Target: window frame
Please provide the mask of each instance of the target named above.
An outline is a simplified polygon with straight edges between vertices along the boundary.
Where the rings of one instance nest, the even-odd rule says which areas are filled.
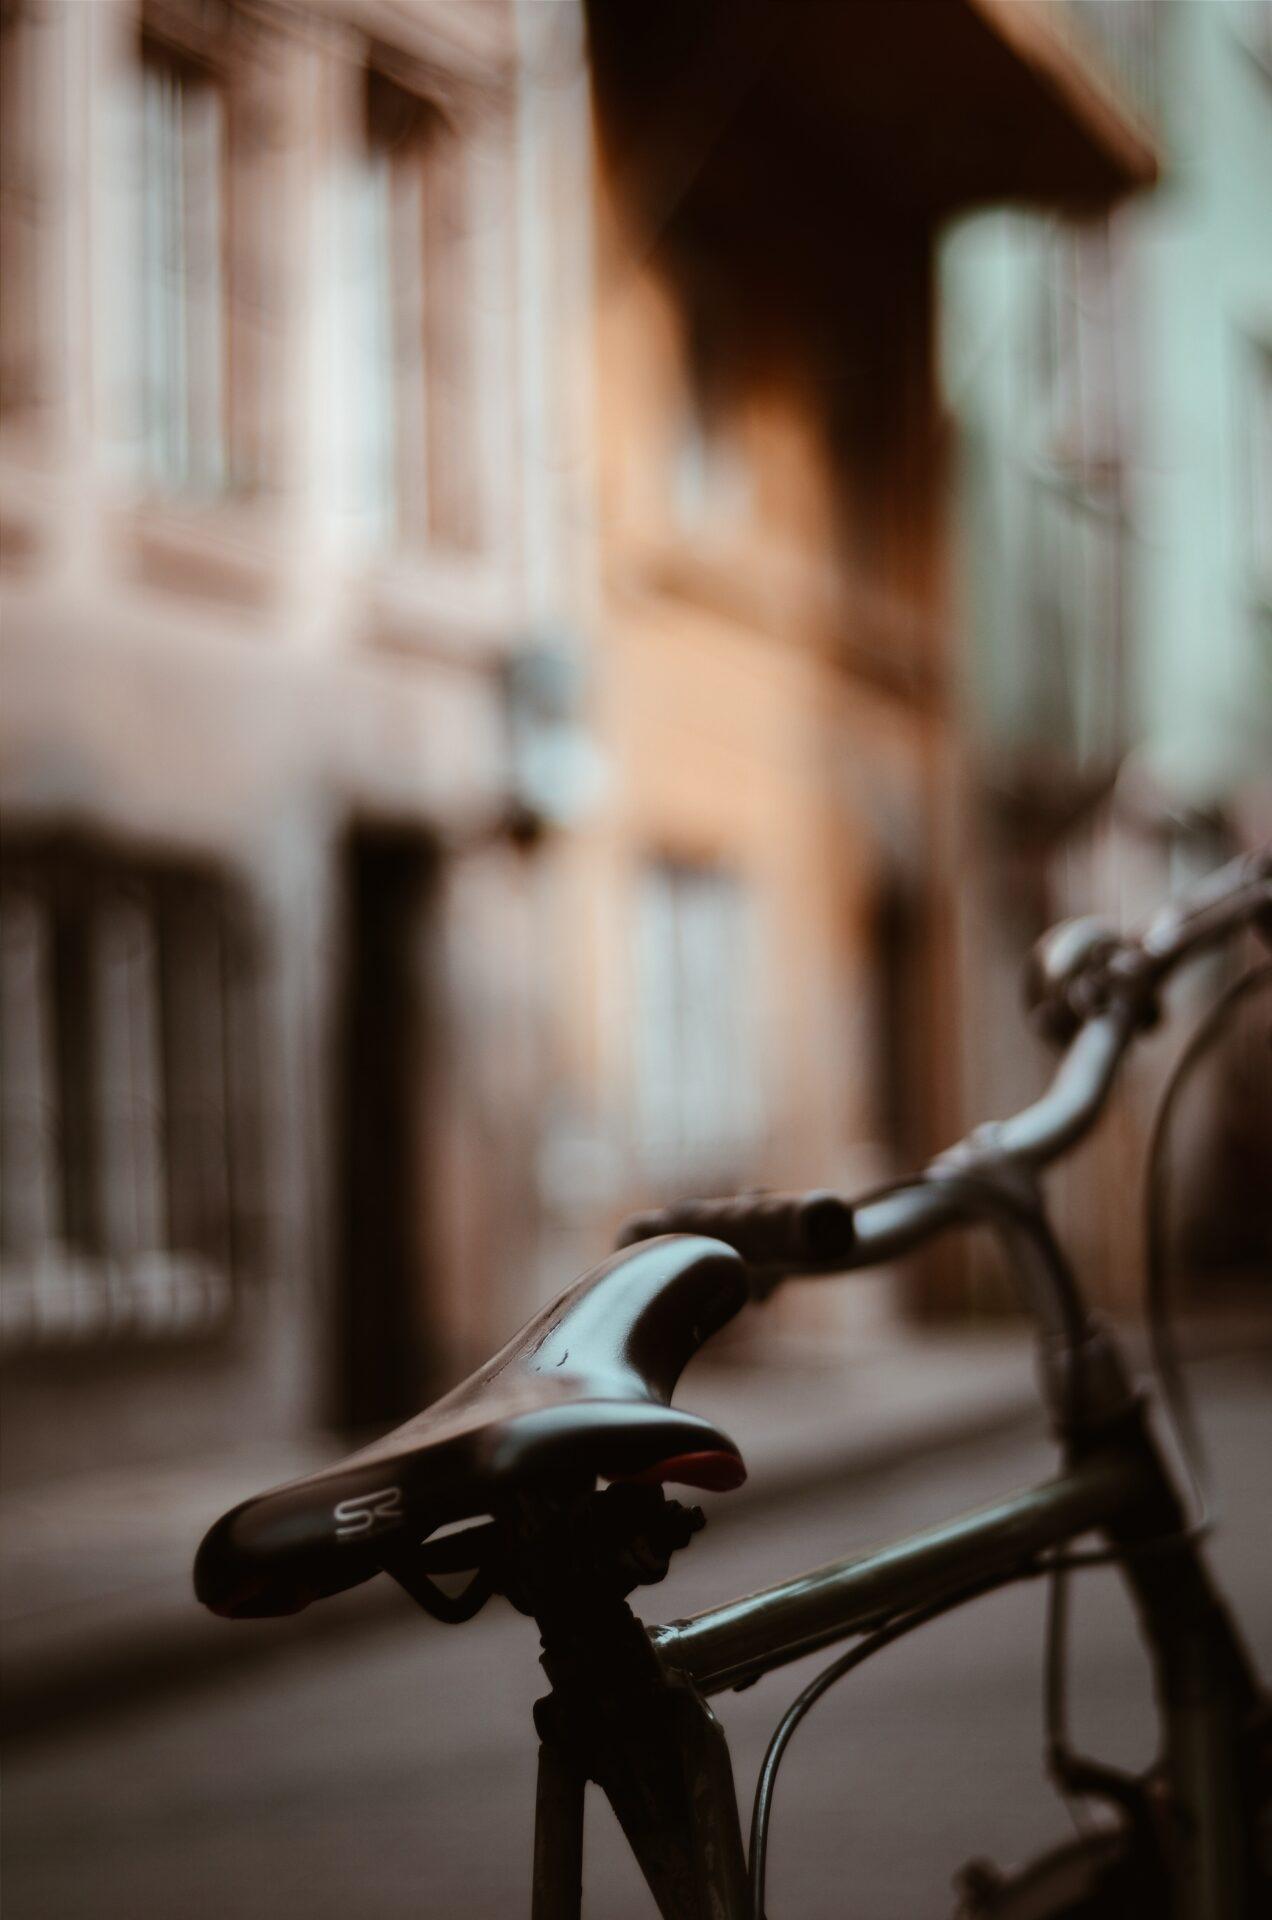
[[[346,324],[384,337],[388,377],[375,400],[379,418],[371,459],[382,468],[379,480],[363,485],[353,506],[385,559],[468,567],[491,558],[492,506],[485,452],[483,377],[477,311],[476,192],[471,129],[447,87],[416,78],[395,51],[370,41],[360,70],[357,133],[351,164],[350,213],[361,224],[372,192],[384,195],[383,230],[373,271],[387,279],[373,296],[379,310],[372,315],[366,290],[353,298],[362,311]],[[419,242],[409,277],[403,270],[412,218],[419,222]],[[344,236],[353,251],[360,252],[364,231]],[[415,416],[414,437],[402,430],[405,416]]]
[[[35,833],[10,842],[5,849],[3,892],[23,902],[41,948],[25,990],[39,1071],[7,1087],[0,1150],[6,1176],[24,1172],[22,1130],[35,1142],[26,1160],[38,1165],[41,1217],[16,1230],[5,1206],[0,1351],[25,1357],[209,1346],[232,1336],[262,1268],[259,944],[244,890],[221,869],[134,854],[91,838]],[[11,977],[15,945],[8,925],[0,981],[0,1026],[11,1040],[22,1008]]]
[[[233,383],[235,374],[234,272],[232,235],[233,95],[225,58],[196,51],[151,27],[152,9],[145,9],[137,42],[136,83],[138,90],[138,276],[143,302],[139,336],[143,355],[137,370],[137,429],[140,469],[147,489],[164,501],[217,503],[247,489],[236,483]],[[176,288],[154,288],[164,269],[155,270],[149,234],[153,219],[148,143],[151,132],[151,85],[160,74],[175,96],[204,94],[217,102],[212,167],[217,177],[216,202],[211,214],[212,239],[205,251],[211,266],[204,315],[193,324],[210,326],[212,342],[207,362],[214,365],[214,385],[202,395],[196,394],[189,367],[192,309],[183,294],[175,330],[170,311],[162,318],[178,336],[180,418],[175,414],[170,383],[157,396],[151,380],[153,326],[150,310],[152,300],[176,304]],[[200,404],[215,425],[203,448],[193,446],[192,413]],[[185,128],[176,121],[176,141],[181,150],[176,190],[185,190]],[[181,246],[188,242],[188,213],[183,206],[174,223]]]
[[[631,1110],[635,1158],[642,1172],[666,1190],[679,1184],[700,1190],[703,1182],[734,1184],[748,1176],[764,1145],[766,1108],[759,973],[759,900],[743,869],[728,860],[688,856],[663,849],[643,859],[634,875],[633,1002],[631,1069]],[[703,992],[713,947],[727,959]]]

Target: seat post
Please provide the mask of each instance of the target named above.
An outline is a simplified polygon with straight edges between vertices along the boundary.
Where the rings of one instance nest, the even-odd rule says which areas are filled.
[[[559,1502],[522,1502],[512,1525],[524,1548],[510,1598],[535,1616],[543,1641],[542,1665],[553,1690],[534,1706],[541,1743],[536,1819],[534,1920],[577,1920],[580,1911],[584,1786],[594,1780],[610,1802],[664,1920],[712,1920],[745,1912],[746,1870],[732,1770],[724,1733],[710,1708],[684,1676],[667,1667],[625,1597],[635,1586],[661,1579],[674,1546],[684,1544],[701,1521],[653,1488],[611,1488],[606,1494]]]
[[[551,1740],[543,1740],[539,1746],[537,1784],[533,1876],[532,1920],[579,1920],[581,1913],[585,1775],[561,1746]]]

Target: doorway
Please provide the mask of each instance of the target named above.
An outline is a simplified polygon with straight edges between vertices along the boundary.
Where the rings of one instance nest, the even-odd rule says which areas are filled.
[[[428,1211],[428,1141],[434,913],[438,860],[434,842],[417,829],[358,824],[349,832],[342,851],[343,965],[338,997],[335,1131],[337,1192],[334,1415],[350,1431],[395,1423],[418,1411],[426,1396],[433,1364],[429,1334]]]

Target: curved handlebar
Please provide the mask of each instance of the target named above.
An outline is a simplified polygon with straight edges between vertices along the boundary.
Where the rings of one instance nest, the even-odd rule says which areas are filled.
[[[1031,1106],[991,1130],[996,1155],[1038,1169],[1072,1146],[1093,1124],[1106,1101],[1118,1066],[1134,1035],[1157,1020],[1159,991],[1176,968],[1203,950],[1220,944],[1247,926],[1257,925],[1272,933],[1272,852],[1243,856],[1214,873],[1184,897],[1158,911],[1140,937],[1093,944],[1089,969],[1078,968],[1056,986],[1054,999],[1048,1001],[1044,966],[1033,965],[1036,1009],[1051,1032],[1064,1025],[1057,1000],[1077,1023],[1070,1043],[1047,1091]],[[1054,933],[1039,944],[1044,949],[1055,941]]]
[[[1157,997],[1168,976],[1190,958],[1252,925],[1272,937],[1272,851],[1237,858],[1152,918],[1139,938],[1120,938],[1103,929],[1067,941],[1050,934],[1034,956],[1032,987],[1034,1005],[1049,1032],[1070,1040],[1050,1085],[1039,1099],[1008,1120],[983,1125],[913,1178],[851,1203],[829,1193],[739,1196],[725,1200],[684,1202],[634,1216],[623,1227],[619,1244],[667,1232],[705,1233],[731,1244],[756,1268],[787,1274],[848,1271],[883,1264],[905,1253],[947,1226],[983,1216],[990,1180],[1002,1195],[1004,1174],[1031,1175],[1059,1157],[1091,1129],[1107,1101],[1118,1068],[1133,1038],[1157,1019]]]

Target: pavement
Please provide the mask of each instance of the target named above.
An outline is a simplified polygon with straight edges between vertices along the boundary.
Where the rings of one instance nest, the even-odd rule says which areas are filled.
[[[272,1658],[284,1644],[344,1635],[383,1622],[402,1601],[392,1583],[380,1579],[292,1620],[227,1624],[205,1613],[192,1599],[190,1571],[194,1550],[208,1525],[237,1501],[338,1457],[339,1439],[318,1432],[292,1445],[227,1452],[212,1462],[98,1470],[0,1496],[0,1662],[5,1736],[39,1739],[69,1722],[132,1704],[151,1691],[210,1682],[228,1667]],[[812,1490],[866,1479],[902,1462],[1015,1428],[1042,1427],[1030,1339],[1020,1326],[984,1331],[893,1330],[847,1355],[835,1349],[775,1353],[764,1362],[694,1360],[677,1391],[677,1402],[711,1418],[741,1446],[751,1472],[746,1488],[712,1502],[713,1527],[730,1526]],[[1210,1346],[1242,1347],[1250,1338],[1228,1327]]]
[[[64,1722],[53,1737],[15,1742],[6,1756],[3,1822],[5,1920],[389,1920],[496,1920],[527,1911],[535,1776],[531,1702],[544,1690],[534,1626],[499,1600],[459,1629],[426,1620],[387,1582],[375,1631],[306,1638],[310,1618],[352,1619],[347,1595],[279,1627],[270,1661],[222,1668],[211,1685],[151,1690],[113,1714]],[[1041,1705],[1044,1591],[1027,1581],[957,1611],[877,1657],[828,1695],[794,1738],[776,1790],[768,1907],[775,1920],[900,1920],[951,1913],[950,1877],[971,1855],[1013,1864],[1066,1837],[1069,1818],[1044,1779]],[[1055,1450],[1036,1415],[998,1431],[893,1460],[844,1483],[825,1475],[769,1501],[759,1452],[749,1524],[739,1495],[709,1496],[710,1524],[660,1586],[634,1596],[642,1618],[671,1619],[811,1566],[947,1519],[1054,1471]],[[1267,1550],[1272,1357],[1264,1348],[1191,1369],[1221,1512],[1209,1555],[1264,1672],[1272,1671],[1272,1557]],[[1076,1577],[1072,1588],[1070,1722],[1077,1747],[1115,1766],[1142,1767],[1157,1749],[1152,1685],[1131,1608],[1112,1568]],[[759,1760],[780,1712],[828,1656],[822,1653],[714,1702],[729,1741],[745,1824]],[[613,1920],[641,1920],[652,1908],[608,1808],[588,1794],[583,1911]],[[788,1382],[793,1399],[813,1390],[798,1373]]]
[[[293,1622],[225,1624],[200,1610],[191,1596],[190,1569],[197,1541],[218,1515],[250,1494],[287,1481],[338,1456],[342,1443],[332,1435],[316,1433],[292,1445],[230,1451],[209,1462],[98,1470],[0,1495],[0,1641],[4,1728],[8,1735],[37,1735],[65,1721],[134,1700],[141,1690],[199,1681],[231,1663],[270,1655],[284,1633],[346,1632],[382,1618],[395,1590],[382,1580]],[[988,1334],[901,1334],[852,1359],[826,1352],[813,1364],[806,1353],[765,1365],[696,1361],[677,1390],[677,1402],[712,1419],[738,1442],[751,1468],[748,1487],[718,1504],[722,1518],[739,1518],[812,1482],[871,1472],[893,1461],[1026,1419],[1037,1403],[1028,1344],[1018,1330]]]

